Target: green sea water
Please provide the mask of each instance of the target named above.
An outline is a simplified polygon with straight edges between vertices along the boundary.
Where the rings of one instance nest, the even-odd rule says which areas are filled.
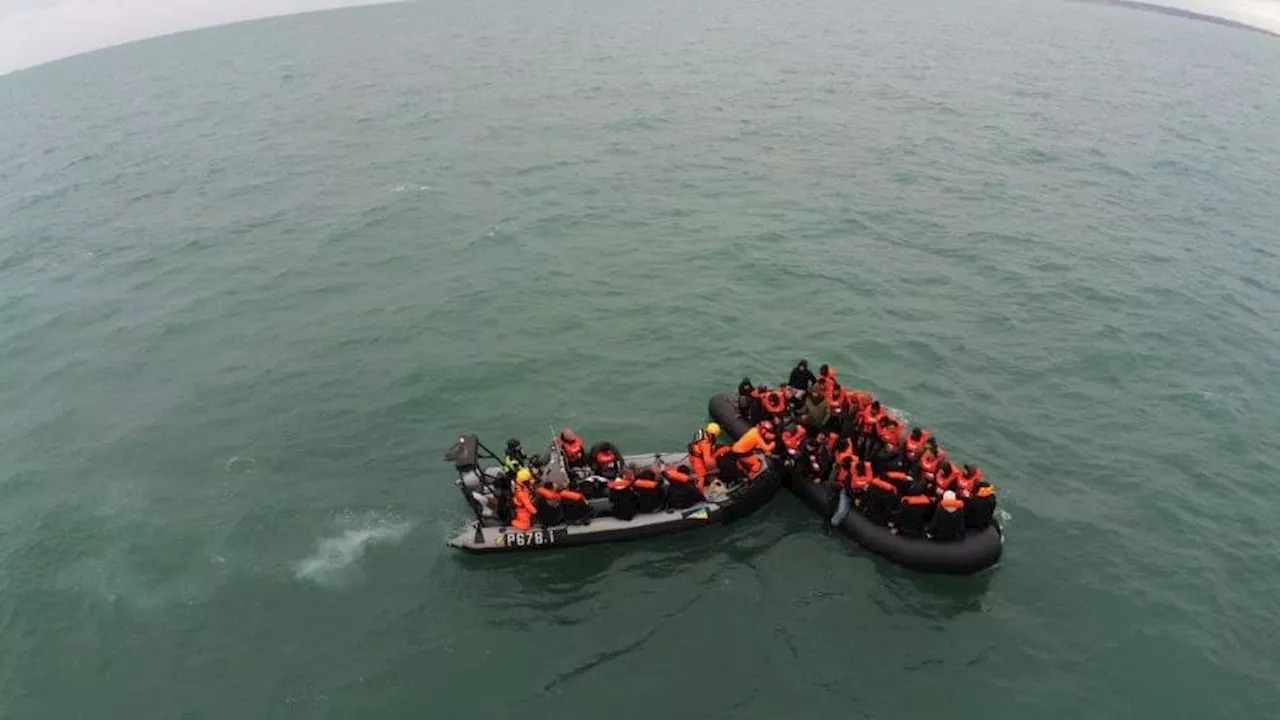
[[[1099,5],[1006,0],[481,1],[384,6],[251,23],[146,41],[0,77],[0,718],[1270,718],[1280,706],[1280,542],[1275,519],[1280,337],[1280,42],[1259,34]],[[993,573],[961,579],[913,575],[819,532],[818,520],[788,494],[741,524],[647,542],[495,559],[459,558],[444,542],[468,517],[440,456],[460,430],[540,444],[560,424],[634,452],[682,447],[704,416],[706,399],[746,375],[777,381],[802,354],[937,431],[953,454],[979,462],[999,488],[1008,536],[1004,561]]]

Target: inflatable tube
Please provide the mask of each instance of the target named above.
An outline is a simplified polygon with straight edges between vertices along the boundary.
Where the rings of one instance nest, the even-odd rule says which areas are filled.
[[[876,524],[859,512],[850,512],[838,529],[867,549],[906,568],[923,572],[949,574],[971,574],[994,566],[1000,561],[1003,548],[1003,533],[997,522],[980,532],[971,532],[960,542],[943,542],[899,536]],[[740,413],[734,395],[718,394],[709,401],[709,414],[732,438],[738,438],[750,426]],[[787,482],[788,486],[806,505],[824,517],[827,512],[826,488],[806,482]],[[774,468],[775,474],[781,475],[780,468]]]

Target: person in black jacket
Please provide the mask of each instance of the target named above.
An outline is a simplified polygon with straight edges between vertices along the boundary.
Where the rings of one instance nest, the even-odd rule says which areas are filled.
[[[801,392],[807,392],[817,379],[809,369],[806,359],[802,358],[791,372],[789,378],[788,385],[796,391]]]

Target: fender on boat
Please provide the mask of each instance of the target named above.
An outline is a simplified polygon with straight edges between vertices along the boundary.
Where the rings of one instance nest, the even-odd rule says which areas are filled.
[[[858,512],[850,512],[838,529],[869,550],[907,568],[923,572],[947,574],[972,574],[996,565],[1002,556],[1004,536],[997,522],[979,532],[970,532],[963,540],[955,542],[940,542],[897,535]],[[751,427],[739,412],[736,399],[732,394],[724,393],[711,397],[708,410],[711,417],[735,440]],[[789,487],[802,501],[817,513],[825,516],[828,507],[825,487],[807,482],[788,482]]]

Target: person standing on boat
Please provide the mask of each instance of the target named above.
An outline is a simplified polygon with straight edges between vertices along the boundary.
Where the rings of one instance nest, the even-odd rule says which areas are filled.
[[[824,397],[816,392],[810,392],[806,397],[801,409],[801,417],[802,421],[811,433],[815,433],[826,426],[829,414],[829,406]]]
[[[710,422],[703,428],[699,429],[687,447],[691,468],[697,480],[697,484],[699,491],[705,486],[708,473],[716,467],[717,454],[720,450],[716,444],[721,431],[719,424],[715,422]]]
[[[791,390],[792,394],[806,394],[816,381],[816,378],[810,370],[808,366],[807,360],[802,358],[791,372],[789,377],[788,384]]]
[[[507,441],[505,455],[502,462],[504,470],[509,474],[514,477],[522,467],[526,468],[530,466],[530,461],[525,453],[519,440],[515,438],[512,438]]]
[[[532,519],[537,513],[531,489],[533,478],[532,472],[527,468],[521,467],[516,473],[512,498],[513,512],[514,517],[511,522],[511,527],[519,531],[526,531],[532,528]]]

